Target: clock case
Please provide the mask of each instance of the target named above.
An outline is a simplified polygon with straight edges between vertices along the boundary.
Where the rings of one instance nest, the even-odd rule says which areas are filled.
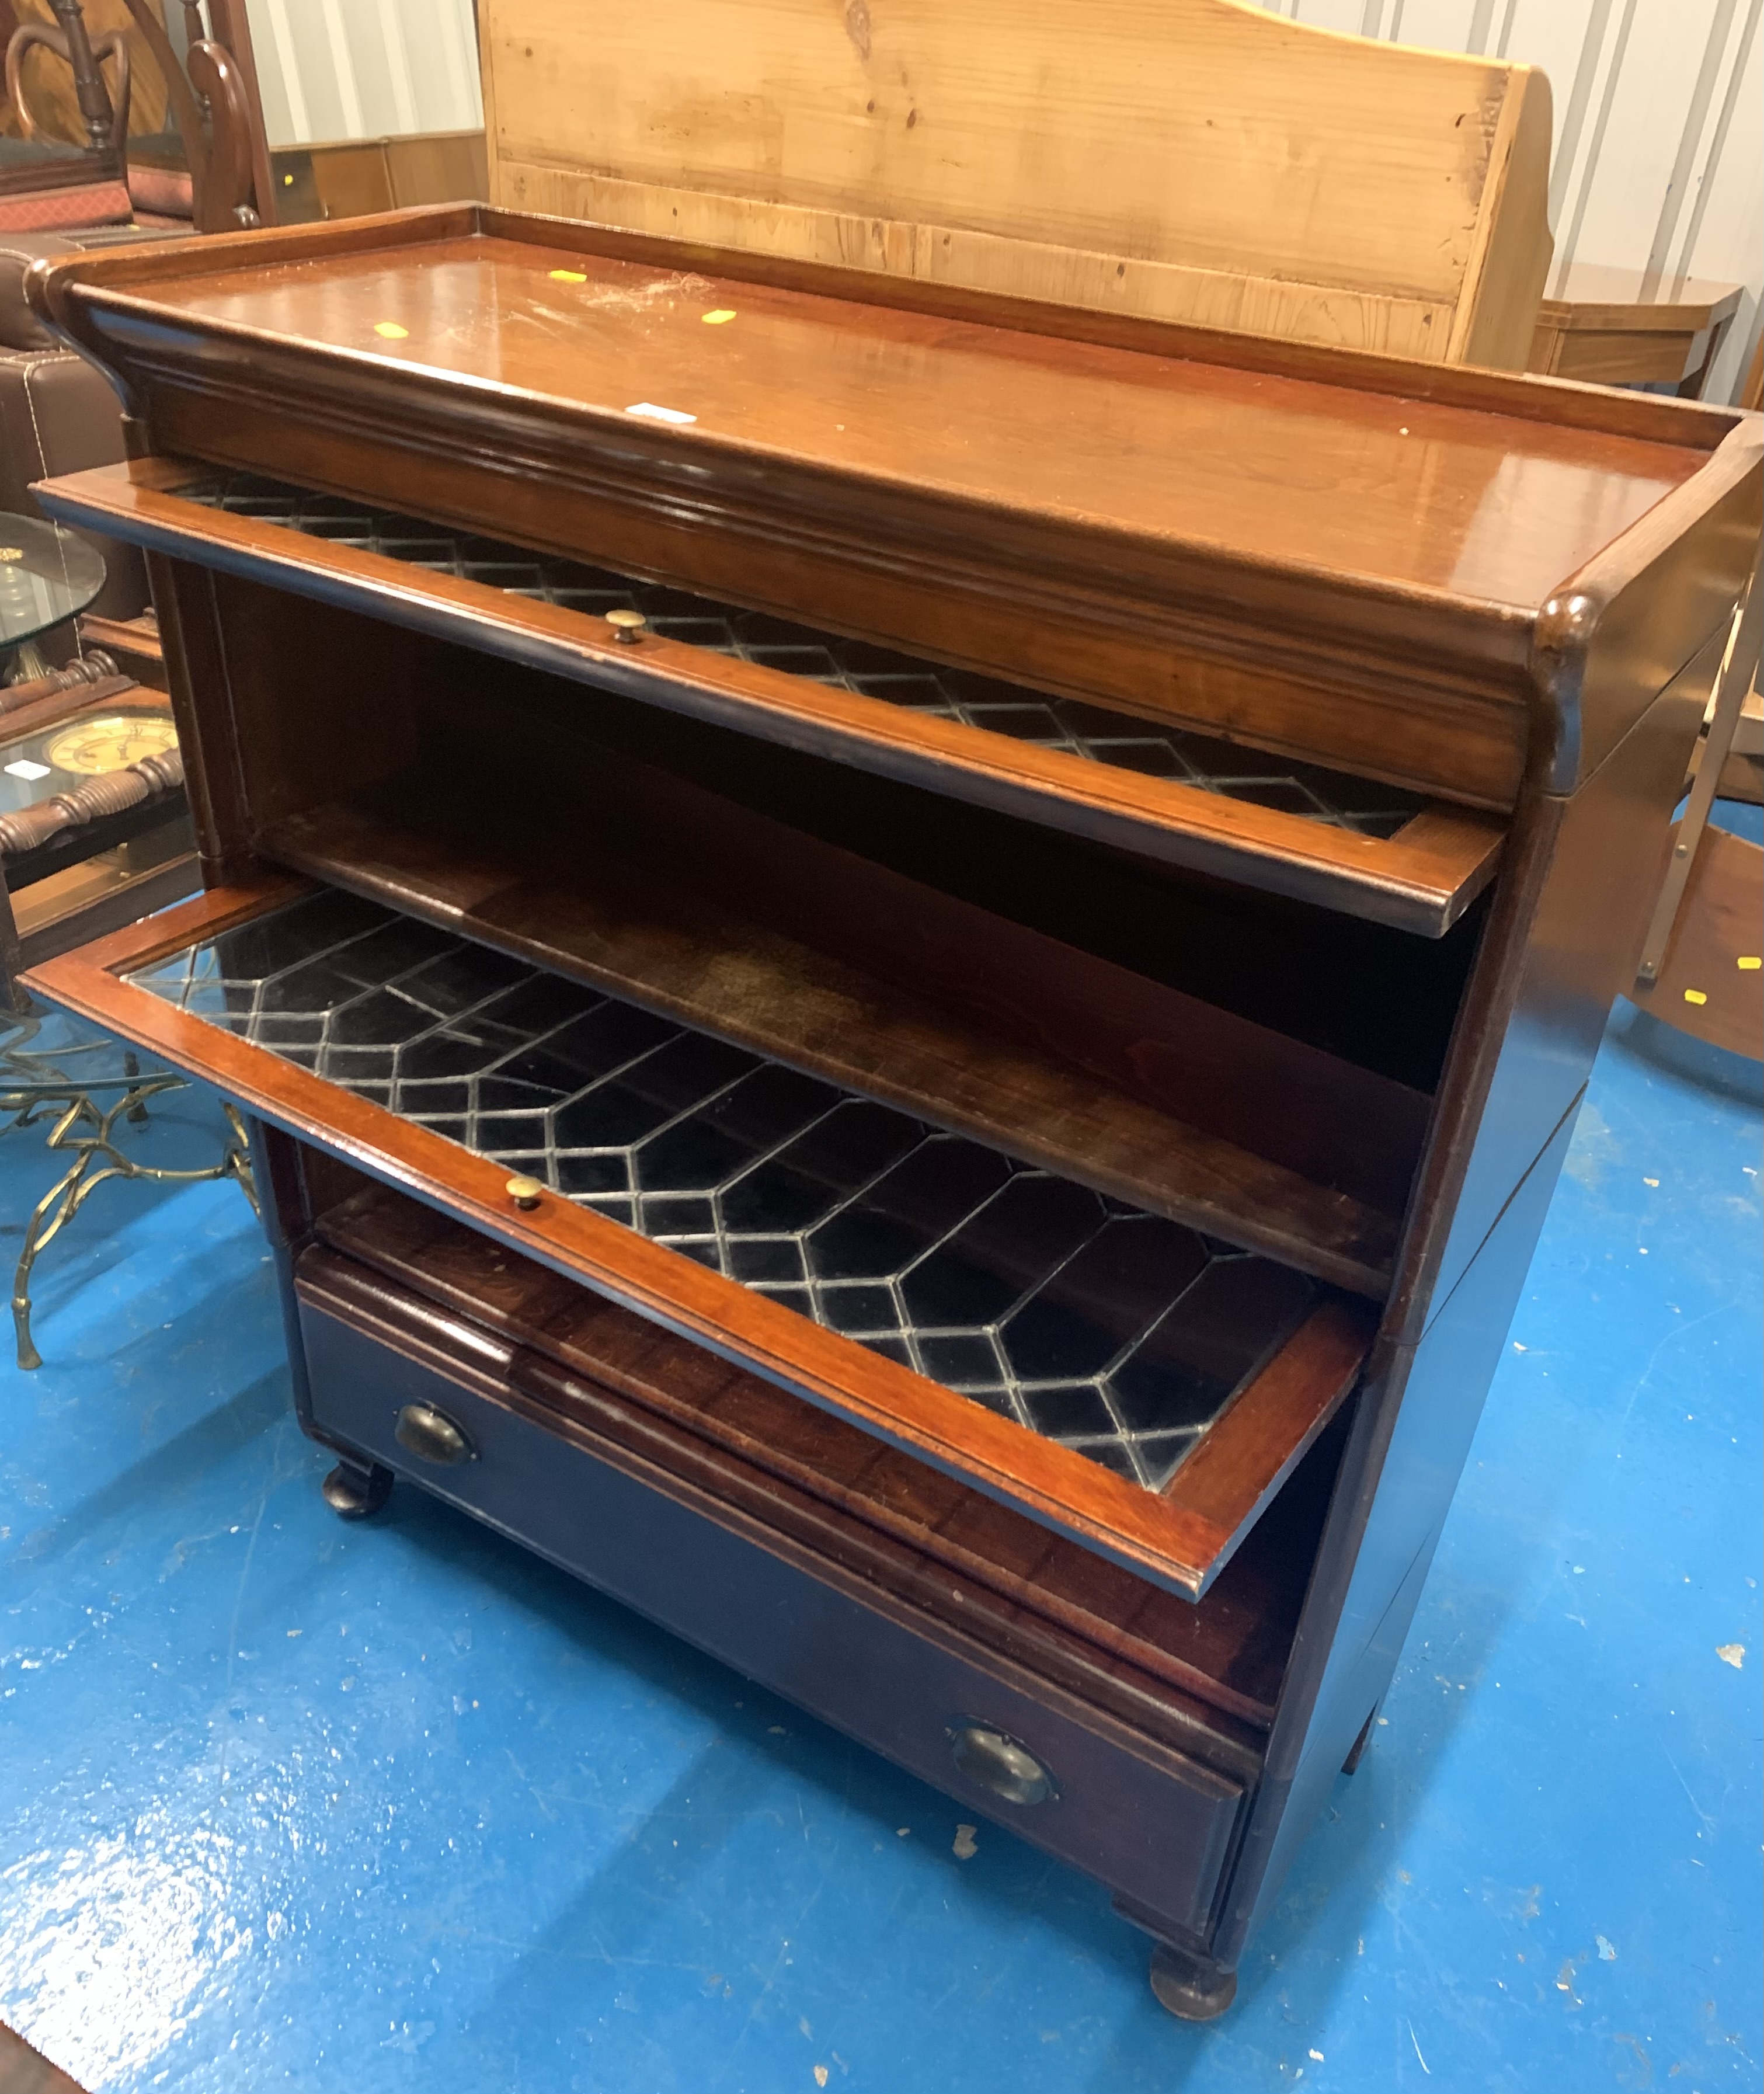
[[[129,416],[132,463],[41,487],[45,510],[147,549],[209,886],[202,898],[37,971],[37,988],[214,1083],[254,1114],[302,1425],[339,1454],[332,1501],[363,1512],[404,1475],[616,1594],[1110,1885],[1122,1912],[1156,1935],[1159,1995],[1181,2013],[1210,2013],[1336,1772],[1360,1753],[1414,1610],[1569,1137],[1591,1059],[1657,881],[1668,819],[1757,537],[1760,446],[1755,416],[1090,315],[467,207],[62,265],[33,278],[37,310],[115,374]],[[1222,1315],[1206,1429],[1158,1488],[923,1369],[924,1329],[901,1327],[906,1359],[832,1326],[820,1275],[807,1314],[686,1241],[563,1188],[558,1143],[526,1152],[402,1109],[404,1078],[346,1066],[332,1014],[397,984],[359,978],[268,1011],[302,911],[344,910],[416,968],[504,964],[509,993],[577,996],[916,1125],[950,1158],[971,1150],[1201,1245],[1206,1262],[1267,1261],[1307,1291],[1246,1354]],[[1073,398],[1208,399],[1216,433],[1189,459],[1210,515],[1145,530],[1041,499],[1034,450],[997,449],[991,493],[953,494],[912,405],[965,357],[988,358],[1003,423],[1049,369]],[[513,315],[558,305],[557,267],[776,324],[801,370],[720,401],[723,427],[669,428],[593,389],[621,302],[583,315],[538,382]],[[1406,477],[1336,515],[1329,558],[1275,559],[1301,403],[1312,480],[1400,456]],[[791,421],[856,369],[870,388],[908,371],[886,474]],[[1507,597],[1478,593],[1471,519],[1494,502]],[[1114,1264],[1075,1304],[1092,1329],[1121,1310]],[[1440,545],[1375,537],[1384,512],[1429,519]],[[1021,1288],[1020,1240],[968,1262]],[[1309,811],[1256,797],[1271,775],[1310,784]],[[635,605],[652,623],[632,643],[603,615]],[[916,705],[863,682],[871,671],[921,684]],[[389,350],[374,320],[421,315]],[[318,1021],[302,1044],[264,1017]]]

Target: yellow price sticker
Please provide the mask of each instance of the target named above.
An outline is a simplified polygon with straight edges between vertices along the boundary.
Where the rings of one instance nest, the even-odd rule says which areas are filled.
[[[1695,989],[1686,989],[1684,993],[1684,1000],[1688,1003],[1696,1006],[1705,1006],[1708,1000],[1706,994],[1700,990]]]
[[[720,325],[732,320],[737,315],[734,309],[719,308],[710,311],[702,315],[703,324],[711,325]]]
[[[561,268],[550,271],[549,275],[551,280],[571,283],[585,283],[588,279],[585,272]]]
[[[1740,971],[1757,971],[1764,962],[1764,959],[1758,956],[1740,956],[1736,963]]]
[[[375,324],[374,332],[381,337],[390,340],[407,339],[408,329],[393,321],[385,320]]]

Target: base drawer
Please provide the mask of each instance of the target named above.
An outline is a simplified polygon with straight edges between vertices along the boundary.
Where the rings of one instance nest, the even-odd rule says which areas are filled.
[[[460,1506],[945,1791],[963,1807],[997,1820],[1180,1928],[1203,1935],[1244,1797],[1244,1785],[1175,1751],[963,1635],[961,1588],[951,1578],[936,1581],[944,1618],[865,1579],[715,1491],[594,1430],[593,1392],[549,1362],[371,1277],[379,1300],[365,1314],[357,1288],[337,1284],[344,1262],[327,1253],[302,1261],[300,1310],[314,1427]]]

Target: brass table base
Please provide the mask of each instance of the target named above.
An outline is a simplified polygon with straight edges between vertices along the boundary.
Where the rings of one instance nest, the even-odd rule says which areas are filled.
[[[0,1133],[37,1126],[54,1114],[46,1149],[72,1157],[72,1164],[34,1207],[26,1228],[11,1296],[19,1367],[28,1371],[42,1365],[31,1330],[31,1279],[37,1258],[101,1185],[115,1179],[182,1184],[235,1179],[255,1212],[258,1202],[245,1128],[234,1106],[223,1106],[233,1139],[217,1164],[176,1170],[138,1162],[118,1147],[119,1120],[139,1127],[148,1123],[147,1100],[189,1087],[185,1078],[166,1071],[143,1075],[133,1054],[124,1054],[124,1073],[119,1077],[71,1078],[59,1063],[72,1056],[111,1045],[106,1040],[62,1050],[55,1057],[33,1053],[15,1039],[0,1047],[0,1112],[10,1114]],[[27,1019],[22,1029],[27,1041],[37,1032],[37,1021]],[[101,1106],[99,1093],[115,1092],[113,1101]]]

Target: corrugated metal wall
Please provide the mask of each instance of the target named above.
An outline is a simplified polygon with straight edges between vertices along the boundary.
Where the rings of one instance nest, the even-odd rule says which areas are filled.
[[[252,34],[271,144],[278,146],[479,128],[483,122],[471,0],[249,0]]]
[[[1549,202],[1558,254],[1551,289],[1573,260],[1643,270],[1666,287],[1684,276],[1744,285],[1748,292],[1706,391],[1711,399],[1732,398],[1757,340],[1764,259],[1764,41],[1759,35],[1764,0],[1262,0],[1268,11],[1306,24],[1445,50],[1484,53],[1541,66],[1553,86],[1557,145]]]
[[[1683,275],[1745,284],[1749,293],[1710,381],[1709,398],[1731,398],[1756,342],[1764,264],[1764,40],[1758,33],[1764,0],[1262,0],[1268,11],[1309,24],[1443,50],[1491,54],[1540,65],[1553,83],[1558,146],[1551,197],[1558,275],[1574,259],[1646,270],[1666,284]],[[476,127],[481,123],[471,0],[249,0],[271,141],[280,144]]]

